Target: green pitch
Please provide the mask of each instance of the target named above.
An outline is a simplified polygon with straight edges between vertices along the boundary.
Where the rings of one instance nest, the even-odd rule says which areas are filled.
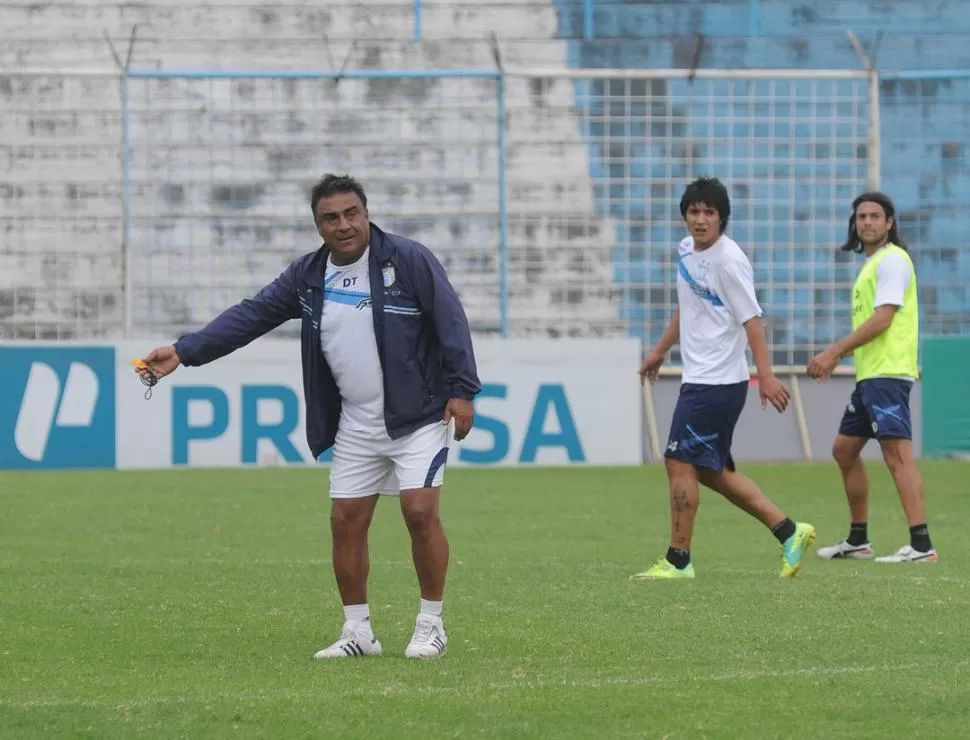
[[[930,528],[941,563],[909,566],[819,561],[813,550],[803,572],[790,583],[779,580],[779,549],[769,532],[710,492],[703,491],[694,551],[697,580],[632,584],[626,579],[665,552],[668,518],[662,468],[449,471],[443,513],[453,553],[444,609],[450,653],[440,662],[416,663],[402,658],[419,603],[406,534],[395,500],[382,500],[371,535],[371,602],[374,626],[386,653],[379,658],[316,663],[312,653],[335,639],[343,620],[330,569],[325,471],[308,469],[213,472],[0,474],[0,737],[281,737],[719,738],[724,737],[966,737],[970,699],[970,466],[958,463],[925,463]],[[790,516],[816,524],[821,545],[846,535],[845,507],[834,465],[747,466]],[[869,466],[874,489],[870,533],[879,555],[907,543],[907,527],[885,469]]]

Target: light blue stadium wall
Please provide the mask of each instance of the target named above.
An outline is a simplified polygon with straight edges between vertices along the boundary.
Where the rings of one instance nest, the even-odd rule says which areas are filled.
[[[882,31],[876,62],[884,77],[881,87],[882,155],[882,187],[898,204],[902,232],[912,246],[920,280],[924,334],[970,334],[970,252],[964,219],[970,204],[970,79],[947,77],[917,81],[893,79],[893,70],[970,70],[970,3],[963,0],[843,0],[837,3],[818,0],[761,0],[754,24],[749,0],[727,0],[718,3],[671,0],[656,2],[596,2],[591,38],[586,37],[588,25],[582,0],[556,0],[561,38],[569,39],[568,65],[587,68],[687,68],[693,64],[697,34],[706,36],[700,68],[861,68],[845,34],[851,28],[871,51],[877,34]],[[593,146],[590,165],[602,214],[618,199],[629,201],[630,222],[617,222],[618,242],[643,240],[642,265],[630,265],[626,251],[616,270],[617,283],[652,282],[662,263],[657,248],[663,215],[637,181],[647,170],[645,153],[631,148],[629,185],[613,179],[604,187],[610,171]],[[794,300],[795,316],[774,341],[804,341],[807,322],[798,320],[839,298],[806,289],[763,295],[768,313]],[[622,314],[636,328],[651,309],[651,296],[642,292],[623,295]],[[840,259],[833,265],[818,264],[812,277],[816,283],[851,280],[856,264]],[[821,342],[842,331],[848,317],[838,314],[835,322],[816,321],[815,333]],[[577,103],[601,98],[608,82],[577,83]],[[651,166],[676,174],[685,168],[682,160],[658,162],[654,151]],[[732,235],[742,243],[758,236],[735,228]],[[637,110],[618,99],[614,105],[635,117]],[[593,123],[585,136],[602,136],[602,124]],[[672,99],[686,83],[671,83],[667,91]],[[778,262],[788,262],[790,247],[774,255]],[[763,263],[756,266],[762,278],[773,266]],[[852,199],[847,193],[838,193],[838,201]],[[766,238],[782,240],[782,234],[765,234]],[[806,253],[797,260],[812,261]]]

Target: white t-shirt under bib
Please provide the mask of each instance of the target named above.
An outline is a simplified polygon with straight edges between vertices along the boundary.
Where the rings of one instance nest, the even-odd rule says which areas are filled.
[[[328,257],[324,282],[324,301],[320,327],[322,352],[332,372],[342,399],[342,410],[339,424],[341,428],[371,434],[380,439],[387,439],[384,417],[384,398],[383,375],[377,350],[373,321],[369,277],[369,246],[356,262],[343,266],[334,265]]]

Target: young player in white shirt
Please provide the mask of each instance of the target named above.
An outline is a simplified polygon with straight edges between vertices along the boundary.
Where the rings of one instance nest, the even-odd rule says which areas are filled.
[[[665,333],[645,358],[640,369],[641,380],[655,380],[668,351],[679,341],[683,365],[682,386],[671,424],[665,459],[670,491],[671,537],[667,554],[644,572],[632,576],[633,580],[695,577],[690,557],[691,540],[699,499],[698,483],[715,491],[768,527],[783,547],[781,578],[793,577],[801,567],[804,554],[816,537],[812,525],[791,521],[752,480],[737,472],[730,448],[734,429],[746,402],[750,376],[745,352],[746,344],[751,347],[757,369],[762,408],[769,402],[781,413],[789,403],[789,392],[773,373],[758,302],[755,294],[751,264],[737,244],[723,233],[730,217],[730,200],[725,187],[716,179],[701,178],[688,185],[679,206],[690,235],[679,244],[677,285],[678,307]]]

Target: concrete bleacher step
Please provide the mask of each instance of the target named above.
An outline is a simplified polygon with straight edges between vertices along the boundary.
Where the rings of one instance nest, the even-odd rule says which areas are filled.
[[[247,36],[251,38],[296,40],[412,39],[414,34],[413,2],[362,1],[352,3],[256,5],[208,0],[200,3],[171,2],[123,3],[41,3],[0,5],[0,25],[13,36],[29,34],[40,26],[68,35],[82,29],[97,29],[113,36],[126,36],[134,23],[149,35],[160,38],[207,39]],[[558,17],[550,3],[506,3],[425,3],[422,8],[422,37],[428,39],[482,38],[490,30],[508,39],[552,39],[558,36]]]
[[[231,0],[208,0],[198,3],[158,1],[135,4],[94,0],[42,3],[24,1],[0,5],[0,23],[19,34],[41,26],[73,31],[99,26],[112,33],[136,23],[157,29],[160,35],[214,38],[247,34],[252,37],[411,38],[413,33],[413,2],[409,0],[364,0],[350,5],[343,3],[298,4],[290,2],[269,6],[262,2]],[[915,0],[896,0],[891,4],[870,0],[859,2],[801,2],[795,5],[787,0],[760,0],[757,31],[767,36],[797,36],[842,35],[848,27],[860,32],[939,34],[959,29],[958,1],[926,3]],[[427,0],[422,7],[422,28],[425,39],[477,37],[483,29],[499,32],[507,38],[581,38],[585,32],[583,3],[576,0],[549,2],[501,0],[497,2],[451,0],[444,2]],[[597,0],[593,10],[596,33],[628,38],[689,37],[702,33],[712,37],[748,35],[750,3],[746,0],[699,3]]]
[[[414,69],[495,69],[494,54],[486,35],[463,39],[413,41],[398,39],[391,40],[369,37],[354,42],[344,39],[184,39],[152,36],[143,30],[137,38],[132,55],[132,70],[282,70],[331,71],[363,69],[403,70]],[[109,48],[102,37],[83,38],[66,44],[58,40],[24,37],[7,40],[0,48],[0,65],[11,67],[49,67],[67,64],[116,71]],[[499,44],[503,62],[510,66],[562,67],[565,57],[564,42],[555,39],[515,41],[503,38]],[[117,49],[127,50],[128,34],[124,33],[112,38]]]
[[[135,23],[140,31],[134,59],[136,65],[174,67],[339,67],[352,41],[362,68],[405,66],[419,55],[439,66],[490,66],[489,32],[498,34],[512,64],[533,64],[555,59],[560,38],[583,38],[583,8],[577,3],[515,2],[424,2],[422,10],[422,38],[428,45],[418,54],[407,48],[414,35],[412,2],[363,1],[349,5],[336,3],[267,5],[236,0],[133,4],[92,0],[88,2],[10,3],[0,4],[0,24],[9,40],[0,51],[0,63],[36,66],[77,62],[113,64],[100,34],[106,32],[122,47]],[[621,3],[598,0],[594,16],[597,39],[576,44],[581,66],[690,67],[694,54],[694,37],[700,32],[709,37],[701,66],[771,67],[810,66],[860,68],[845,34],[850,27],[865,40],[883,30],[879,59],[897,68],[938,66],[952,68],[965,64],[967,53],[959,38],[970,31],[970,20],[960,21],[955,2],[926,4],[912,0],[897,0],[889,13],[885,2],[817,3],[761,2],[758,38],[748,38],[748,0],[690,5],[673,1]]]

